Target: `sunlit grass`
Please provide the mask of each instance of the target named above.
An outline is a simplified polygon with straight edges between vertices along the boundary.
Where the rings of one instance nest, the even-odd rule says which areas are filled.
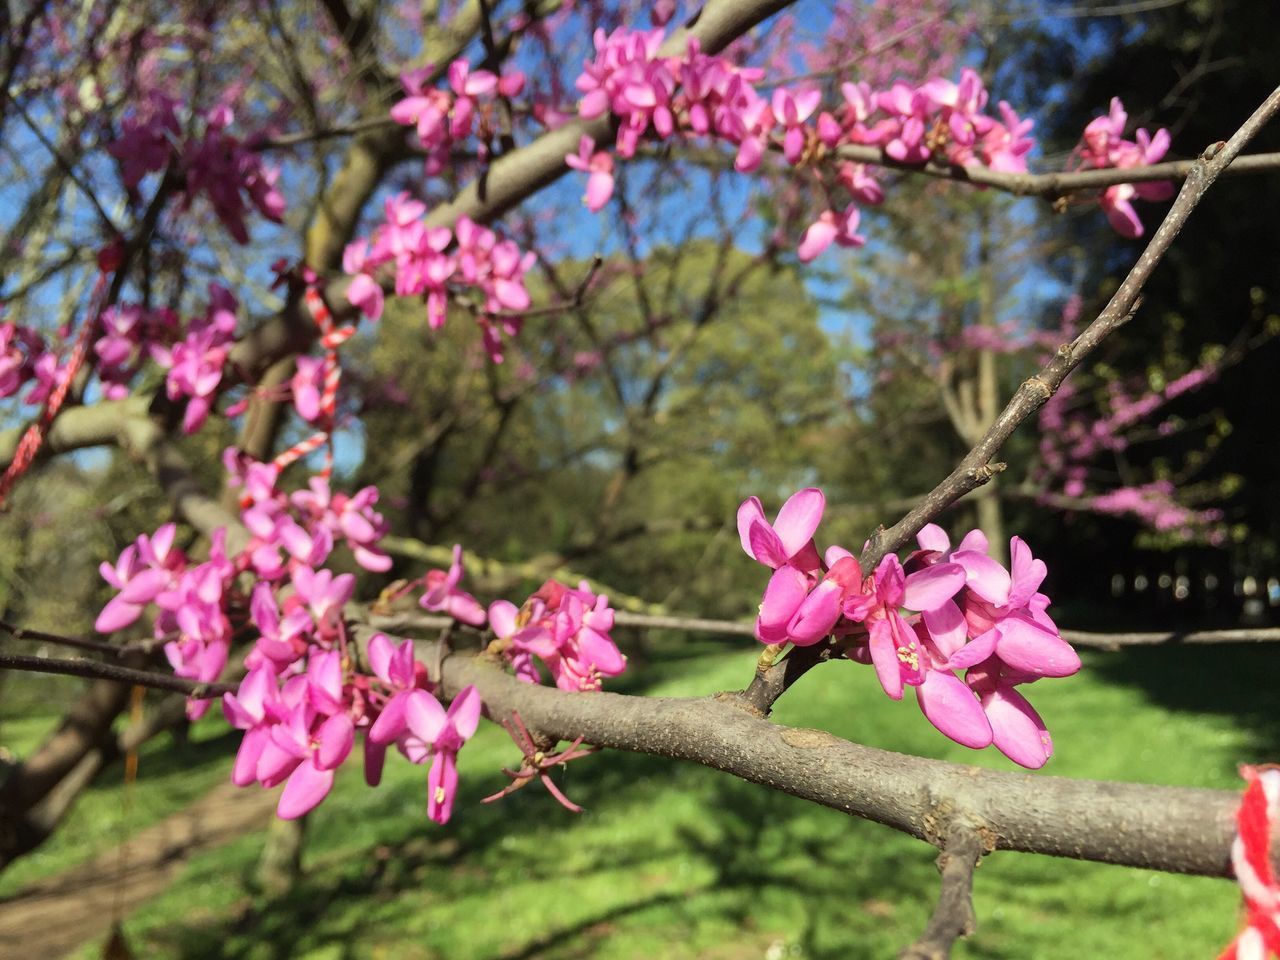
[[[177,884],[131,917],[125,928],[140,957],[264,958],[771,957],[890,957],[920,931],[931,909],[936,883],[932,849],[888,830],[697,767],[624,753],[574,762],[562,785],[588,812],[575,818],[534,787],[487,807],[477,801],[505,782],[495,768],[516,758],[503,732],[487,725],[462,755],[463,790],[452,823],[442,829],[426,821],[424,771],[402,762],[389,762],[385,784],[371,792],[352,766],[311,821],[305,878],[291,895],[271,902],[255,894],[249,881],[263,838],[257,833],[195,858]],[[1053,729],[1058,752],[1048,770],[1055,775],[1237,788],[1236,764],[1277,748],[1259,685],[1277,661],[1270,652],[1235,655],[1213,674],[1197,653],[1091,656],[1080,677],[1036,684],[1029,693]],[[976,891],[979,934],[957,950],[960,957],[1212,957],[1235,931],[1238,894],[1229,883],[1001,852],[980,866]],[[778,705],[779,722],[820,727],[871,745],[1008,769],[1010,765],[991,750],[977,755],[936,735],[909,700],[895,705],[880,693],[871,670],[843,663],[811,673]],[[742,685],[753,653],[737,648],[654,662],[646,693],[701,694]],[[81,802],[79,836],[114,822],[104,814],[119,788],[109,784]],[[143,779],[148,804],[179,806],[192,796],[183,779]],[[1207,682],[1238,693],[1231,714],[1182,707],[1180,690],[1194,703]],[[225,770],[225,761],[201,766],[199,778]],[[46,855],[54,864],[65,841],[60,833]]]

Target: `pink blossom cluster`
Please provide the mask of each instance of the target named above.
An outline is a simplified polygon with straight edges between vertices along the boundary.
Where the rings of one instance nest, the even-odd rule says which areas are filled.
[[[94,342],[94,352],[97,358],[96,370],[103,387],[104,395],[111,399],[121,399],[128,395],[128,385],[139,370],[145,357],[164,344],[173,342],[179,321],[177,315],[168,308],[147,309],[137,304],[126,303],[108,308],[101,314],[102,335]],[[219,297],[225,292],[219,288]]]
[[[318,567],[327,561],[337,542],[345,541],[359,566],[374,572],[384,572],[391,568],[391,559],[378,544],[389,528],[385,520],[374,508],[379,496],[376,486],[367,486],[353,495],[332,491],[327,478],[311,476],[307,488],[287,494],[277,488],[280,470],[275,463],[259,463],[229,448],[223,455],[232,486],[241,488],[241,519],[252,536],[246,551],[245,566],[261,579],[277,580],[298,565]]]
[[[133,624],[150,603],[157,607],[154,629],[177,675],[206,683],[217,679],[227,661],[234,629],[250,625],[257,637],[244,660],[248,672],[237,694],[224,697],[224,709],[231,724],[245,731],[233,773],[236,784],[286,785],[277,808],[281,817],[299,817],[320,802],[332,786],[335,771],[350,752],[356,729],[367,730],[366,777],[377,784],[386,747],[393,742],[416,764],[432,760],[428,814],[441,823],[448,819],[457,780],[453,757],[475,728],[481,706],[473,688],[464,689],[447,713],[433,696],[424,666],[413,659],[411,640],[394,649],[385,635],[373,636],[368,647],[369,672],[356,669],[342,609],[354,594],[355,577],[321,568],[337,531],[346,536],[361,562],[385,571],[387,556],[365,546],[384,525],[370,509],[378,494],[371,487],[352,497],[330,494],[326,483],[314,477],[309,490],[293,493],[289,504],[274,489],[275,467],[232,457],[230,465],[245,490],[244,517],[254,536],[241,554],[229,559],[225,550],[226,530],[216,532],[208,562],[194,566],[174,543],[176,528],[172,523],[126,547],[115,565],[102,564],[103,577],[118,591],[98,616],[96,628],[111,633]],[[258,578],[247,603],[236,586],[237,574],[248,571]],[[202,716],[210,701],[198,699],[187,706],[191,718]],[[302,517],[301,522],[285,514],[291,505]]]
[[[440,824],[449,820],[458,782],[456,754],[478,727],[482,704],[474,686],[461,690],[446,711],[440,702],[425,665],[415,658],[411,639],[396,645],[381,632],[369,638],[366,671],[350,667],[352,649],[342,632],[330,638],[313,637],[304,657],[283,668],[267,657],[252,665],[236,694],[224,694],[223,706],[228,722],[244,732],[231,777],[239,787],[257,783],[269,788],[284,784],[276,811],[282,819],[298,818],[316,807],[331,791],[337,770],[353,749],[356,731],[364,731],[364,774],[370,787],[380,783],[387,749],[392,743],[411,763],[431,763],[428,779],[428,816]]]
[[[964,68],[958,82],[936,77],[917,87],[899,81],[878,92],[865,83],[843,83],[844,106],[834,113],[820,110],[822,92],[816,86],[792,90],[779,85],[767,99],[754,88],[764,75],[759,69],[737,67],[723,56],[706,56],[692,38],[684,56],[659,57],[663,30],[635,31],[620,28],[609,34],[599,29],[594,36],[595,54],[575,83],[582,95],[578,114],[589,120],[609,113],[620,120],[615,145],[620,157],[632,157],[642,138],[650,133],[663,140],[678,132],[719,138],[737,147],[735,166],[742,173],[756,170],[769,150],[777,149],[790,166],[806,165],[845,144],[874,145],[898,163],[915,164],[940,161],[959,166],[978,164],[1000,171],[1025,172],[1025,156],[1035,144],[1028,136],[1033,121],[1021,119],[1005,101],[998,103],[999,120],[984,113],[989,96],[979,75]],[[847,162],[838,165],[836,180],[855,201],[823,211],[801,239],[798,251],[801,261],[811,260],[833,243],[848,247],[861,246],[866,240],[856,232],[860,213],[855,203],[874,204],[883,200],[883,190],[864,165]],[[578,154],[565,158],[570,167],[589,173],[586,203],[593,211],[601,209],[613,190],[612,161],[588,138],[581,140]]]
[[[1164,157],[1171,145],[1168,130],[1161,128],[1153,136],[1145,129],[1137,129],[1134,141],[1124,140],[1123,135],[1128,117],[1119,97],[1112,99],[1109,112],[1091,120],[1086,127],[1081,141],[1073,153],[1076,169],[1124,169],[1157,163]],[[1111,226],[1123,236],[1133,238],[1143,236],[1144,228],[1132,204],[1133,200],[1161,201],[1173,196],[1173,186],[1168,180],[1144,183],[1111,185],[1104,191],[1100,204]]]
[[[525,87],[526,75],[517,70],[499,76],[488,70],[472,70],[466,60],[458,59],[451,63],[447,72],[448,90],[429,87],[428,81],[434,71],[431,66],[405,72],[400,79],[406,96],[392,107],[391,116],[398,124],[414,127],[420,145],[426,154],[425,174],[433,177],[451,166],[451,154],[455,144],[478,132],[482,145],[482,159],[487,156],[488,144],[497,126],[492,115],[494,106],[500,98],[517,97]]]
[[[501,653],[513,667],[518,678],[528,683],[538,683],[541,677],[535,658],[547,670],[558,688],[568,691],[599,690],[603,678],[622,674],[627,662],[610,636],[614,623],[614,614],[606,596],[594,594],[584,580],[576,590],[549,579],[520,609],[505,599],[490,604],[488,617]]]
[[[344,253],[344,271],[353,275],[346,298],[366,316],[377,320],[385,306],[382,288],[375,276],[380,267],[390,265],[394,270],[394,289],[397,296],[422,296],[427,306],[428,324],[438,330],[446,320],[450,288],[471,288],[479,297],[480,322],[486,347],[494,362],[501,362],[503,355],[501,333],[517,336],[521,325],[518,313],[528,309],[531,300],[523,279],[535,261],[534,253],[521,251],[518,245],[463,215],[453,227],[428,227],[423,219],[427,206],[403,192],[384,201],[385,221],[368,237],[350,243]]]
[[[228,451],[225,459],[233,484],[242,488],[242,518],[252,537],[237,556],[227,556],[225,528],[216,531],[207,562],[195,566],[175,543],[176,525],[168,524],[126,546],[115,564],[102,564],[101,575],[117,591],[98,616],[95,627],[108,634],[131,626],[151,604],[156,608],[154,628],[177,675],[202,682],[216,681],[226,664],[234,635],[247,627],[254,639],[243,661],[248,671],[236,694],[224,695],[224,711],[230,723],[244,732],[232,776],[237,785],[284,786],[277,809],[282,818],[300,817],[325,799],[359,732],[363,730],[365,777],[372,787],[379,783],[387,749],[392,744],[414,764],[430,763],[427,810],[431,820],[448,821],[458,782],[456,754],[476,730],[482,706],[474,687],[462,689],[446,711],[425,665],[416,659],[410,639],[395,645],[383,633],[372,636],[364,658],[350,636],[344,610],[355,591],[355,576],[323,568],[337,538],[344,538],[363,567],[384,573],[391,563],[376,543],[387,527],[373,508],[378,492],[371,486],[351,496],[332,492],[324,478],[311,477],[308,488],[286,495],[277,489],[278,468]],[[538,656],[562,690],[598,690],[602,677],[620,674],[626,662],[608,635],[614,617],[605,597],[548,582],[520,611],[504,600],[493,604],[495,629],[522,681],[540,682],[530,657]],[[449,571],[433,570],[408,587],[424,586],[420,605],[480,628],[489,619],[483,607],[462,588],[462,548],[456,544]],[[187,707],[192,719],[204,715],[211,701],[195,699]],[[241,593],[238,577],[247,572],[255,581],[248,598]]]
[[[738,510],[738,527],[744,552],[774,571],[763,594],[755,635],[764,643],[809,646],[835,636],[850,659],[873,666],[884,692],[896,701],[910,685],[927,720],[948,737],[975,750],[993,744],[1015,763],[1035,769],[1043,765],[1052,753],[1052,741],[1043,721],[1016,687],[1047,677],[1067,677],[1080,670],[1080,660],[1047,613],[1049,598],[1038,591],[1047,570],[1018,536],[1010,541],[1011,571],[990,557],[986,537],[974,529],[953,549],[945,532],[931,523],[918,534],[919,548],[903,562],[890,553],[865,577],[856,557],[840,546],[831,546],[820,556],[813,538],[826,504],[820,489],[806,488],[790,497],[770,524],[757,497],[750,497]]]
[[[166,389],[170,399],[188,398],[183,429],[189,433],[200,429],[211,408],[234,333],[236,300],[223,286],[210,284],[210,302],[205,314],[191,321],[184,338],[178,341],[179,323],[176,313],[165,307],[150,309],[131,303],[122,303],[104,310],[99,318],[100,332],[93,344],[97,372],[106,398],[119,399],[128,395],[129,385],[148,356],[168,370]],[[37,331],[10,323],[0,323],[0,398],[16,395],[27,382],[35,384],[22,400],[29,404],[43,403],[55,385],[64,361]]]
[[[191,320],[185,337],[172,345],[152,342],[150,348],[151,357],[167,370],[166,393],[171,400],[188,399],[183,421],[183,432],[192,433],[200,429],[209,414],[222,378],[223,368],[233,343],[238,303],[229,290],[217,284],[209,284],[210,303],[204,316]]]
[[[27,403],[40,403],[51,388],[58,361],[56,354],[49,351],[41,334],[34,329],[7,321],[0,324],[0,399],[14,396],[28,383],[35,381],[36,385],[23,400]]]
[[[1082,405],[1082,389],[1069,379],[1041,409],[1039,416],[1041,436],[1039,443],[1040,460],[1034,477],[1043,487],[1060,489],[1061,496],[1082,501],[1085,509],[1112,516],[1128,516],[1159,532],[1173,533],[1184,540],[1202,540],[1216,546],[1225,542],[1224,513],[1217,509],[1198,509],[1185,503],[1174,484],[1164,480],[1120,487],[1103,494],[1090,495],[1089,481],[1098,457],[1106,453],[1119,454],[1130,448],[1144,428],[1150,436],[1153,417],[1176,398],[1215,381],[1222,371],[1218,365],[1208,361],[1171,380],[1159,389],[1151,389],[1144,383],[1126,384],[1113,379],[1106,384],[1106,412],[1099,417],[1091,405]],[[1177,420],[1169,419],[1154,425],[1154,436],[1165,437],[1177,430]],[[1052,506],[1056,494],[1045,494],[1042,501]]]
[[[183,126],[178,115],[179,102],[173,96],[153,90],[140,99],[135,110],[122,121],[120,136],[107,146],[107,151],[121,163],[122,178],[129,191],[135,191],[145,175],[171,168],[185,178],[185,206],[189,206],[202,195],[210,204],[218,219],[237,242],[247,244],[249,237],[246,221],[250,206],[269,221],[281,223],[286,202],[277,187],[280,172],[266,162],[242,140],[227,131],[234,121],[234,112],[228,103],[220,103],[204,114],[201,135],[184,139]]]
[[[163,641],[167,658],[178,676],[202,682],[216,681],[228,659],[232,627],[224,609],[236,569],[225,553],[225,529],[213,539],[208,562],[192,565],[183,550],[175,546],[176,526],[172,523],[161,526],[152,536],[140,535],[134,543],[125,547],[115,565],[104,563],[99,567],[103,578],[119,593],[108,602],[95,621],[95,629],[105,633],[120,631],[136,621],[147,606],[154,603],[158,610],[154,623],[155,638]],[[206,712],[209,701],[192,701],[188,706],[188,715],[194,720]]]
[[[1089,498],[1089,508],[1099,513],[1115,516],[1129,516],[1159,532],[1174,532],[1186,541],[1201,537],[1212,546],[1223,546],[1226,541],[1226,531],[1221,527],[1225,514],[1220,508],[1196,509],[1178,501],[1176,485],[1167,480],[1156,480],[1142,485],[1123,487]]]
[[[484,607],[469,593],[461,589],[459,585],[464,573],[462,548],[460,544],[454,547],[451,566],[448,571],[435,569],[428,572],[424,579],[426,589],[419,602],[421,607],[427,611],[444,613],[461,622],[476,626],[483,626],[487,619]]]
[[[980,76],[970,68],[962,69],[958,82],[936,76],[915,87],[899,80],[886,89],[875,90],[865,82],[846,82],[840,87],[846,104],[837,119],[825,114],[818,117],[818,136],[829,149],[845,143],[881,146],[887,156],[900,163],[919,164],[935,161],[962,167],[980,165],[999,172],[1020,173],[1026,170],[1026,156],[1036,143],[1028,135],[1035,122],[1020,117],[1005,100],[998,103],[999,120],[985,113],[989,95]]]

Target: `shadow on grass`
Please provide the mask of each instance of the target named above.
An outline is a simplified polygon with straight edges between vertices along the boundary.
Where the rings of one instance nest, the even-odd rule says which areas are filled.
[[[182,739],[170,733],[161,735],[161,742],[143,754],[140,760],[140,775],[142,785],[149,778],[153,779],[190,774],[193,770],[223,761],[234,755],[242,738],[241,730],[227,729],[216,735],[203,737],[197,740]],[[124,763],[113,763],[94,780],[94,788],[121,786],[124,781]]]
[[[861,902],[908,901],[933,895],[932,852],[921,845],[918,858],[902,858],[876,828],[704,769],[672,768],[668,760],[618,752],[603,762],[578,762],[564,785],[571,797],[591,809],[622,797],[656,829],[625,832],[605,842],[603,825],[569,817],[539,788],[530,787],[494,805],[479,805],[480,789],[462,788],[456,821],[423,837],[424,827],[392,813],[397,801],[360,810],[380,827],[374,847],[317,852],[294,891],[274,899],[246,897],[233,917],[156,934],[154,953],[194,960],[277,960],[322,951],[326,958],[366,956],[371,942],[389,946],[388,935],[395,937],[392,956],[482,957],[486,960],[530,960],[537,957],[590,957],[601,941],[638,925],[689,935],[708,926],[751,941],[756,956],[782,934],[813,958],[879,955],[840,920]],[[437,907],[414,898],[434,891],[465,905],[474,899],[493,915],[486,921],[514,934],[502,948],[428,947],[405,923],[405,914]],[[548,905],[526,932],[503,910],[504,898],[526,896]],[[686,805],[672,828],[661,829],[663,798],[675,791],[697,796],[697,805]],[[574,890],[606,890],[598,906],[574,910]],[[514,829],[537,854],[510,853],[501,842]],[[673,860],[692,868],[683,879]]]
[[[1280,759],[1280,712],[1277,708],[1277,685],[1280,681],[1280,644],[1137,647],[1093,655],[1090,669],[1111,681],[1140,689],[1151,701],[1167,709],[1230,716],[1249,739],[1249,746],[1259,759]]]

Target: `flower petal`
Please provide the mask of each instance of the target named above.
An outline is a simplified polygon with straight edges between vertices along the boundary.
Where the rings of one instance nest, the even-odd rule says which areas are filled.
[[[298,766],[288,778],[277,807],[277,815],[282,819],[294,819],[305,814],[317,806],[331,789],[335,776],[334,769],[320,769],[311,762],[304,762]]]
[[[1015,616],[1006,618],[997,625],[999,636],[996,647],[998,657],[1014,669],[1033,676],[1054,677],[1070,676],[1081,668],[1081,660],[1075,650],[1057,634],[1052,633],[1030,620]]]
[[[956,563],[938,563],[912,573],[905,578],[903,606],[910,610],[923,611],[935,610],[951,600],[966,584],[966,569]]]
[[[404,708],[406,724],[413,734],[424,742],[431,743],[435,741],[446,724],[446,712],[435,697],[423,690],[415,690],[409,694]]]
[[[917,701],[921,710],[930,723],[946,736],[963,745],[975,749],[980,749],[989,745],[993,738],[992,727],[981,705],[969,687],[948,671],[931,670],[916,690]]]
[[[875,620],[870,627],[870,654],[878,678],[886,694],[895,700],[901,700],[903,691],[903,682],[901,672],[901,665],[898,659],[892,630],[886,620]]]
[[[1053,752],[1052,740],[1041,718],[1026,700],[1011,687],[1001,685],[982,697],[982,704],[992,727],[994,744],[1006,757],[1024,767],[1037,769],[1045,764]]]
[[[476,732],[481,714],[482,702],[479,693],[473,685],[469,685],[460,691],[454,699],[447,712],[446,719],[452,723],[453,728],[464,741],[468,739]]]
[[[984,600],[999,605],[1008,600],[1011,583],[1009,573],[995,560],[985,554],[967,550],[955,552],[951,559],[962,566],[967,572],[967,587]]]
[[[820,489],[811,487],[803,489],[792,495],[783,505],[773,526],[774,531],[783,544],[784,551],[788,557],[794,556],[811,540],[821,520],[825,507],[825,497]]]
[[[942,655],[949,658],[964,646],[967,636],[967,624],[963,615],[954,601],[948,600],[937,607],[923,612],[923,619],[930,636]]]

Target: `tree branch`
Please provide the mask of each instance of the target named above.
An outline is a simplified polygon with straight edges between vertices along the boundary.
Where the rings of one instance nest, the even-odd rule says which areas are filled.
[[[109,662],[75,658],[65,659],[12,655],[0,655],[0,670],[10,670],[43,673],[106,680],[181,693],[193,698],[202,699],[235,691],[237,685],[232,683],[203,683],[167,674],[120,666]]]
[[[871,570],[888,553],[898,549],[957,498],[988,481],[1002,466],[992,461],[1012,432],[1054,394],[1067,375],[1115,330],[1122,326],[1138,307],[1142,288],[1213,182],[1280,107],[1280,89],[1276,89],[1226,143],[1214,144],[1194,163],[1174,203],[1148,245],[1102,312],[1072,343],[1061,347],[1053,359],[1036,375],[1025,381],[980,441],[966,455],[952,473],[938,485],[918,505],[888,530],[876,530],[862,556],[863,569]]]
[[[1182,873],[1227,877],[1238,795],[1232,791],[1079,780],[990,770],[892,753],[844,741],[826,732],[778,725],[747,712],[735,693],[703,698],[646,698],[606,693],[570,693],[520,682],[483,658],[453,654],[444,658],[440,675],[442,696],[451,697],[468,684],[477,686],[490,719],[500,723],[517,711],[530,729],[543,736],[569,742],[579,737],[594,745],[694,762],[853,815],[880,822],[917,838],[942,846],[953,823],[964,821],[983,833],[984,846]],[[234,689],[229,683],[206,684],[92,661],[0,656],[0,668],[110,678],[207,697]],[[437,644],[417,641],[417,658],[433,664],[441,652]],[[357,633],[364,643],[371,631],[362,627]]]
[[[1179,160],[1122,169],[1114,168],[1035,174],[998,172],[982,166],[960,167],[945,163],[905,164],[887,156],[878,146],[846,145],[837,148],[834,153],[839,159],[875,165],[910,173],[1000,190],[1018,196],[1034,196],[1053,201],[1073,193],[1103,189],[1117,184],[1165,181],[1186,181],[1201,160]],[[1280,153],[1261,153],[1237,157],[1220,172],[1232,175],[1266,173],[1280,170]]]
[[[936,907],[922,935],[899,954],[900,960],[947,960],[957,938],[970,936],[977,925],[972,903],[972,891],[974,871],[986,850],[981,831],[957,823],[950,830],[936,862],[941,876],[941,887]]]

